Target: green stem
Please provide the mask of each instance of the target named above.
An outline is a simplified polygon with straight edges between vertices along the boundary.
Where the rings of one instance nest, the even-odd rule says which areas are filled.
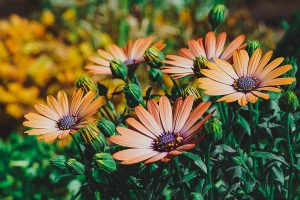
[[[69,134],[71,135],[74,142],[80,155],[81,160],[84,161],[84,155],[82,151],[79,143],[75,137],[75,134]]]
[[[288,190],[288,195],[287,199],[290,200],[292,199],[292,193],[293,183],[294,169],[293,171],[294,162],[293,151],[291,139],[290,124],[290,113],[287,113],[286,116],[286,137],[287,143],[288,155],[290,163],[289,173]]]
[[[92,194],[93,196],[95,192],[93,185],[92,180],[90,173],[90,172],[87,168],[85,171],[86,182],[87,180],[88,186]],[[86,162],[85,161],[84,155],[79,143],[75,137],[75,134],[71,134],[73,140],[76,146],[81,158],[82,162]],[[94,197],[93,199],[95,199]]]
[[[178,179],[180,187],[181,195],[181,199],[187,199],[186,196],[185,190],[184,189],[182,185],[182,182],[181,169],[180,169],[178,157],[174,158],[175,162],[175,165],[178,176]]]
[[[208,198],[209,200],[213,200],[214,199],[213,194],[213,185],[211,171],[211,160],[210,156],[212,144],[210,143],[209,142],[206,154],[206,158],[207,174],[207,180],[208,184],[212,187],[211,188],[209,191]]]
[[[226,124],[225,120],[225,116],[223,111],[221,103],[217,103],[217,108],[219,112],[222,124],[224,125]],[[224,130],[223,131],[223,135],[222,140],[223,138],[223,143],[227,144],[226,143],[227,139],[226,133],[226,130]],[[224,129],[224,127],[222,128]]]

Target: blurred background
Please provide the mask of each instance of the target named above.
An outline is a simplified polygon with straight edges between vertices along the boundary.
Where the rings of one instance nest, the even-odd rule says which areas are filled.
[[[88,56],[94,55],[98,48],[106,49],[109,44],[114,43],[124,45],[129,38],[135,39],[149,35],[154,35],[157,39],[162,39],[166,42],[167,47],[164,52],[176,54],[179,47],[184,47],[189,39],[202,36],[211,29],[207,20],[207,14],[214,4],[225,1],[215,0],[124,0],[120,1],[116,0],[107,1],[101,0],[0,0],[0,125],[1,129],[0,142],[0,155],[4,164],[0,166],[0,196],[10,199],[20,198],[24,195],[36,199],[66,195],[72,195],[79,183],[72,179],[67,183],[63,183],[55,176],[56,171],[49,168],[49,159],[63,150],[64,146],[69,144],[65,141],[51,145],[36,141],[34,137],[23,136],[24,128],[22,124],[24,114],[32,110],[35,103],[44,101],[45,97],[50,94],[54,94],[61,89],[69,91],[74,88],[74,81],[85,73],[83,69],[88,60]],[[274,49],[277,55],[286,56],[294,56],[300,59],[300,0],[229,0],[224,2],[230,11],[224,25],[218,31],[227,31],[230,39],[240,34],[246,34],[247,40],[258,39],[264,49]],[[114,84],[104,79],[99,80],[106,84]],[[34,197],[30,190],[35,187]]]

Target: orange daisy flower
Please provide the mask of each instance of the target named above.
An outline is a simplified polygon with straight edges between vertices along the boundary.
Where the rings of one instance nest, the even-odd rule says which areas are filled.
[[[200,84],[199,87],[205,90],[204,93],[213,96],[226,95],[218,100],[218,102],[224,101],[227,102],[232,102],[238,100],[238,102],[241,106],[245,106],[249,102],[254,103],[258,100],[258,96],[264,99],[269,99],[269,95],[261,91],[269,91],[278,92],[282,91],[276,86],[291,84],[296,78],[277,78],[291,69],[292,65],[286,65],[278,67],[283,61],[285,59],[281,57],[276,59],[269,63],[273,52],[269,50],[262,58],[262,50],[258,47],[254,52],[250,59],[248,53],[244,50],[235,51],[233,55],[233,65],[232,65],[225,61],[215,58],[214,57],[214,62],[207,63],[208,69],[202,69],[200,72],[207,77],[198,79]]]
[[[214,32],[208,32],[205,37],[205,39],[201,38],[197,40],[191,40],[187,43],[189,48],[183,48],[179,50],[179,55],[167,55],[168,60],[162,61],[168,65],[162,67],[162,72],[172,75],[175,78],[179,78],[191,75],[195,73],[195,71],[199,70],[197,66],[197,58],[204,58],[210,61],[214,58],[219,58],[223,60],[227,60],[227,61],[231,60],[233,52],[237,49],[241,49],[245,47],[245,43],[243,46],[244,39],[245,41],[245,36],[241,35],[236,38],[225,48],[224,48],[226,40],[226,33],[224,32],[220,34],[217,38]]]
[[[81,88],[73,93],[70,105],[66,95],[64,91],[59,91],[56,99],[51,95],[47,97],[48,106],[41,104],[36,104],[35,107],[38,113],[30,113],[24,116],[28,121],[23,122],[23,125],[33,128],[33,129],[26,131],[29,135],[39,135],[38,139],[48,142],[55,140],[57,138],[61,139],[65,137],[69,134],[74,134],[80,128],[93,121],[95,119],[92,117],[105,102],[104,97],[99,97],[95,99],[96,95],[96,91],[90,91],[84,97],[84,93]]]
[[[117,131],[122,135],[112,136],[108,139],[113,143],[131,148],[117,152],[112,156],[119,161],[120,159],[122,164],[132,164],[144,161],[146,164],[160,160],[167,162],[174,156],[181,154],[183,150],[188,150],[194,147],[196,143],[200,141],[203,137],[199,137],[193,141],[194,136],[202,129],[204,123],[212,116],[213,112],[206,115],[199,123],[198,120],[210,106],[211,102],[203,102],[200,104],[192,111],[194,99],[192,96],[189,96],[183,101],[181,97],[176,100],[173,110],[167,97],[162,96],[159,101],[159,105],[152,100],[148,101],[147,110],[141,106],[134,107],[138,120],[129,117],[126,121],[131,128],[117,127]]]
[[[88,59],[96,64],[91,65],[88,65],[85,67],[90,73],[95,74],[109,75],[112,74],[110,67],[110,61],[117,59],[124,63],[125,65],[129,66],[134,65],[140,63],[144,61],[144,54],[145,52],[150,46],[153,41],[153,37],[149,37],[145,38],[142,38],[138,39],[134,42],[131,40],[129,40],[125,47],[122,48],[114,44],[113,44],[108,47],[109,51],[108,52],[101,49],[97,51],[100,56],[101,57],[95,57],[93,56]],[[153,45],[158,49],[160,50],[165,47],[165,44],[161,41],[158,42]]]

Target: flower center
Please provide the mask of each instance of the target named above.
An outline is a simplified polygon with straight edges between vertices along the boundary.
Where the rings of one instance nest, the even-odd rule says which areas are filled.
[[[130,65],[135,64],[135,60],[133,59],[129,59],[125,61],[124,62],[125,65]]]
[[[71,127],[77,123],[77,117],[72,115],[66,115],[68,116],[64,116],[60,119],[59,120],[57,123],[57,127],[61,130],[67,130],[71,128],[73,128]]]
[[[164,133],[157,138],[158,139],[153,140],[152,145],[153,149],[160,152],[169,152],[175,149],[182,143],[183,139],[184,138],[180,137],[178,133]]]
[[[259,83],[257,79],[253,77],[245,76],[246,77],[242,77],[236,80],[235,80],[233,85],[236,90],[240,92],[246,93],[252,91],[257,88],[257,87]]]

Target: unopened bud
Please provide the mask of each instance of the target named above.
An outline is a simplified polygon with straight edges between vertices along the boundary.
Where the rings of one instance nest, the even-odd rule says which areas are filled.
[[[146,61],[151,67],[158,68],[161,66],[162,66],[162,62],[160,61],[165,60],[164,54],[160,50],[153,46],[149,47],[145,52],[145,59]]]
[[[217,5],[213,7],[209,13],[209,21],[214,30],[225,21],[226,8],[224,4],[217,4]]]
[[[87,148],[88,149],[95,153],[100,152],[103,150],[106,144],[106,140],[103,134],[101,133],[100,132],[95,123],[92,123],[84,127],[79,130],[80,135],[85,144]]]
[[[79,78],[75,83],[76,86],[79,90],[79,88],[83,88],[84,92],[87,93],[90,91],[97,91],[97,87],[90,77],[86,76]]]
[[[220,140],[222,137],[222,123],[216,118],[210,118],[205,124],[205,128],[207,132],[207,136],[212,142],[216,142]]]
[[[143,102],[142,92],[140,87],[137,85],[132,83],[128,83],[130,84],[125,85],[123,89],[123,91],[125,95],[126,101],[128,106],[133,108],[134,107],[138,106],[139,104]]]
[[[182,92],[181,92],[183,97],[185,97],[190,96],[190,95],[194,97],[195,100],[197,100],[201,99],[201,95],[197,88],[193,85],[191,84],[189,85],[182,90]]]
[[[55,158],[50,160],[51,165],[60,169],[66,169],[66,157],[61,155],[60,155],[56,157]]]
[[[293,57],[287,57],[284,62],[285,65],[291,65],[292,67],[291,69],[281,76],[284,77],[291,77],[295,78],[296,76],[297,70],[298,72],[297,58]],[[285,85],[281,86],[283,89],[288,90],[293,90],[295,87],[297,83],[297,80],[295,80],[295,81],[288,85]]]
[[[261,47],[259,41],[255,40],[250,40],[252,41],[248,41],[247,45],[246,50],[247,51],[249,56],[251,56],[254,52],[255,50]]]
[[[160,69],[155,68],[151,68],[149,71],[149,77],[152,82],[154,82],[161,83],[162,81],[163,74],[162,73]]]
[[[102,119],[98,122],[98,125],[97,125],[101,132],[107,137],[109,137],[115,135],[115,126],[113,122],[108,120],[104,118]]]
[[[112,154],[106,153],[97,153],[96,155],[95,153],[94,159],[95,163],[99,166],[98,167],[104,171],[109,173],[115,171],[116,169],[116,165],[115,161],[111,155]]]
[[[124,63],[117,59],[115,59],[110,61],[110,70],[111,68],[113,78],[116,78],[121,79],[125,81],[127,77],[128,73],[128,71],[127,67]]]
[[[208,62],[207,58],[206,58],[202,56],[198,57],[196,57],[193,61],[194,71],[196,72],[200,72],[201,69],[203,69],[207,68],[206,65]]]
[[[68,161],[67,159],[66,165],[71,172],[76,175],[79,175],[84,174],[85,170],[85,166],[80,162],[75,159],[69,159]]]
[[[285,112],[295,112],[299,106],[299,101],[295,93],[291,91],[284,91],[282,95],[279,100],[279,107]]]

